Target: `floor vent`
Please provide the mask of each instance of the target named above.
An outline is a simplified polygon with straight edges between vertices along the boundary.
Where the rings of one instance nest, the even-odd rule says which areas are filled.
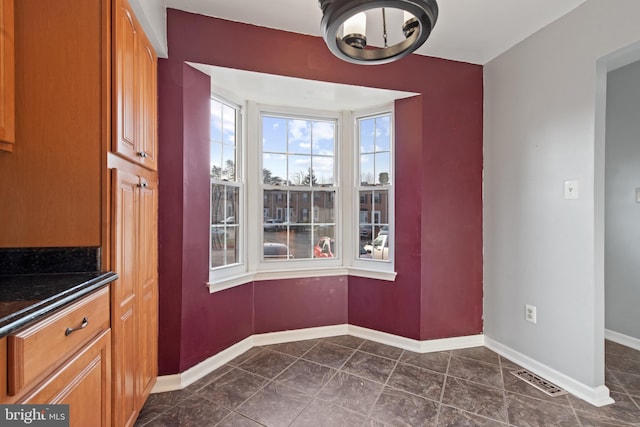
[[[567,392],[559,387],[532,373],[525,369],[515,371],[511,371],[511,373],[520,379],[531,385],[535,387],[546,394],[553,397],[567,394]]]

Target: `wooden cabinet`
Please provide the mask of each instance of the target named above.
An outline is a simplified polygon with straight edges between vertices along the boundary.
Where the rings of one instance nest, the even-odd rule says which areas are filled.
[[[137,175],[135,167],[129,171],[115,168],[112,172],[113,212],[112,267],[120,276],[113,286],[112,303],[113,335],[113,397],[114,405],[113,420],[115,426],[129,426],[134,424],[139,412],[155,383],[157,375],[158,300],[157,289],[157,182],[154,178]]]
[[[76,355],[61,367],[56,374],[46,381],[20,403],[29,404],[69,404],[69,418],[71,427],[81,427],[92,426],[109,427],[111,423],[110,390],[111,385],[110,380],[111,332],[107,330],[93,340]]]
[[[15,71],[14,48],[14,0],[0,0],[0,150],[13,151],[13,146],[15,142]]]
[[[111,359],[110,294],[109,287],[103,287],[41,320],[0,340],[0,404],[70,404],[70,427],[98,426],[107,427],[111,425]]]
[[[133,424],[157,377],[158,298],[157,278],[157,57],[126,0],[28,0],[15,2],[15,16],[13,12],[14,0],[0,0],[0,148],[5,148],[5,139],[13,141],[13,132],[9,99],[15,86],[15,122],[16,148],[10,156],[0,152],[0,200],[7,209],[0,209],[0,247],[102,247],[103,269],[116,271],[121,277],[113,285],[109,296],[112,332],[94,338],[94,345],[85,344],[75,358],[53,369],[42,359],[31,361],[29,354],[49,355],[47,346],[39,339],[25,342],[23,371],[0,379],[0,398],[13,404],[28,395],[34,402],[63,396],[82,406],[84,411],[94,411],[101,396],[85,391],[96,387],[98,377],[108,370],[109,416],[95,418],[119,427]],[[42,382],[54,375],[51,369],[63,372],[59,378],[73,379],[79,388],[75,391],[58,389],[63,381]],[[0,367],[4,365],[1,357],[13,348],[7,339],[0,339]],[[15,56],[15,84],[7,84],[6,77],[12,77]],[[10,382],[16,394],[9,397],[7,387]],[[83,395],[91,396],[95,401],[84,400]],[[11,33],[15,29],[15,51]]]
[[[88,342],[92,338],[110,327],[109,312],[110,301],[108,289],[104,288],[94,293],[23,330],[9,336],[8,342],[9,348],[8,358],[9,362],[8,389],[9,394],[15,395],[55,369],[58,361],[65,360]],[[41,351],[44,347],[48,351]]]
[[[113,356],[112,368],[113,425],[119,427],[133,425],[156,380],[157,374],[158,316],[157,239],[157,209],[158,201],[157,160],[157,60],[155,52],[141,28],[127,0],[114,0],[113,17],[113,135],[108,162],[111,173],[111,269],[121,276],[113,285],[112,304]]]
[[[101,236],[107,210],[102,198],[106,193],[105,179],[107,172],[105,157],[108,149],[111,113],[110,104],[110,48],[108,37],[111,24],[109,3],[103,0],[23,0],[15,2],[15,122],[16,142],[14,152],[9,155],[0,152],[0,199],[3,207],[0,211],[0,247],[97,247],[103,244]],[[11,2],[3,0],[4,7]]]
[[[156,108],[157,102],[156,75],[157,57],[147,38],[141,29],[130,6],[126,0],[115,0],[114,23],[114,96],[114,112],[116,136],[111,150],[136,163],[153,170],[157,170],[156,133]]]

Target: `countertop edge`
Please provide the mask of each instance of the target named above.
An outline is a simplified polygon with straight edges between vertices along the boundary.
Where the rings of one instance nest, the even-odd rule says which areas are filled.
[[[74,287],[72,291],[67,293],[63,293],[59,298],[55,298],[46,304],[32,311],[1,327],[0,328],[0,339],[31,323],[40,319],[60,308],[118,279],[118,274],[113,272],[107,272],[95,278],[85,282],[81,283]]]

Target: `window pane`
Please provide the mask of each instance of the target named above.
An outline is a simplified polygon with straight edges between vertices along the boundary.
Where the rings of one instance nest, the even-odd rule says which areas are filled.
[[[388,152],[375,153],[375,176],[378,184],[383,185],[388,185],[390,182],[390,153]]]
[[[373,201],[374,223],[383,225],[387,225],[389,222],[389,192],[385,190],[381,191],[373,191]]]
[[[286,206],[286,192],[278,190],[265,190],[263,200],[263,214],[265,219],[269,219],[280,220],[280,226],[284,220],[284,213]],[[268,230],[272,232],[276,230]],[[264,231],[267,231],[266,227]]]
[[[309,186],[318,181],[311,167],[311,156],[290,155],[288,161],[288,179],[291,185],[304,185]]]
[[[335,191],[313,191],[314,199],[313,198],[314,219],[314,223],[319,224],[335,224]]]
[[[375,119],[375,152],[384,151],[389,151],[390,149],[391,134],[390,133],[390,116],[385,114],[385,116],[379,117]]]
[[[312,159],[312,167],[313,179],[311,181],[312,186],[329,186],[333,185],[334,181],[334,161],[333,157],[324,157],[314,156]]]
[[[293,216],[289,219],[293,222],[305,224],[309,224],[312,222],[311,199],[311,191],[291,191],[289,194],[289,206],[293,212]]]
[[[211,189],[211,268],[220,267],[240,262],[239,257],[239,247],[240,230],[238,222],[239,218],[239,189],[234,187],[222,184],[212,184]]]
[[[263,141],[263,152],[278,153],[286,153],[287,149],[286,145],[287,141],[286,137],[287,133],[287,119],[264,116],[263,119],[262,131]]]
[[[210,131],[210,136],[211,140],[222,144],[222,105],[219,101],[211,100],[211,108]]]
[[[288,150],[290,153],[303,154],[311,154],[311,122],[303,120],[288,120]]]
[[[366,154],[360,156],[360,185],[362,186],[375,185],[376,181],[375,170],[375,154]]]
[[[365,259],[375,259],[388,260],[388,248],[386,251],[374,250],[372,242],[381,236],[388,235],[390,217],[389,212],[390,203],[388,190],[377,190],[373,191],[359,191],[359,257]]]
[[[263,179],[265,184],[276,185],[286,185],[287,169],[287,157],[283,154],[277,154],[265,153],[263,156]]]
[[[375,119],[363,119],[359,121],[359,130],[360,152],[363,153],[371,153],[375,151],[375,146],[374,142],[375,138]]]
[[[335,124],[332,122],[313,122],[312,133],[313,131],[313,154],[315,155],[334,156],[335,128]]]
[[[222,144],[212,142],[210,145],[210,171],[211,177],[217,180],[222,180]]]
[[[236,110],[224,104],[222,107],[222,113],[223,133],[222,142],[225,144],[235,146],[236,144]]]
[[[234,146],[229,146],[225,145],[223,148],[223,155],[222,176],[222,180],[233,181],[237,181],[235,160],[236,158],[236,151]]]
[[[316,244],[314,245],[313,254],[313,258],[333,258],[337,256],[336,252],[336,248],[334,235],[335,235],[334,229],[335,228],[331,227],[326,229],[324,233],[320,234],[316,240]]]

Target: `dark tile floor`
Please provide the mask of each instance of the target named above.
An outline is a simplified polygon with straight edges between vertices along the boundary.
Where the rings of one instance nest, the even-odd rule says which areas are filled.
[[[596,408],[570,395],[549,397],[509,373],[518,366],[483,347],[424,354],[415,353],[350,336],[341,336],[322,339],[296,342],[254,348],[183,390],[150,395],[135,426],[249,426],[343,426],[347,427],[358,426],[559,426],[563,427],[620,426],[640,426],[640,352],[606,341],[606,382],[616,403],[602,408]]]

